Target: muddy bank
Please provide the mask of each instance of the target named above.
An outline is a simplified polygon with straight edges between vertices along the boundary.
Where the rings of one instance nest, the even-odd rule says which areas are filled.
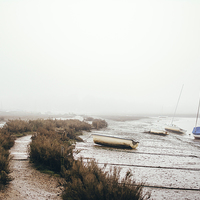
[[[110,115],[101,115],[98,117],[104,118],[102,119],[109,120],[117,121],[121,122],[119,121],[123,122],[127,121],[138,120],[144,118],[143,116],[127,116],[129,115],[124,116]]]
[[[145,118],[136,120],[128,121],[107,120],[108,124],[108,128],[101,130],[95,130],[89,133],[85,132],[81,137],[86,142],[78,143],[75,148],[81,152],[76,157],[83,157],[86,161],[91,158],[96,160],[100,167],[106,165],[109,171],[110,166],[116,166],[121,168],[121,173],[122,177],[125,175],[127,170],[131,170],[135,181],[138,182],[143,182],[145,186],[144,190],[152,193],[150,200],[171,199],[175,200],[180,199],[191,199],[200,200],[199,191],[200,193],[200,140],[195,140],[191,132],[192,131],[195,119],[189,118],[181,118],[175,120],[176,124],[182,128],[188,131],[184,134],[180,134],[170,133],[169,135],[165,136],[149,134],[149,133],[145,131],[159,127],[163,128],[172,118]],[[111,135],[119,137],[130,138],[139,142],[139,146],[135,149],[129,150],[106,147],[94,144],[93,140],[91,136],[92,133]]]
[[[63,189],[59,184],[62,180],[59,178],[51,176],[50,175],[41,173],[33,168],[31,163],[29,163],[28,156],[28,146],[31,140],[31,136],[26,136],[16,140],[14,145],[10,152],[13,157],[11,162],[10,167],[12,171],[11,176],[13,179],[6,190],[0,192],[0,199],[13,200],[13,199],[17,200],[28,199],[41,199],[39,200],[48,199],[54,199],[58,200],[62,199],[61,194]]]

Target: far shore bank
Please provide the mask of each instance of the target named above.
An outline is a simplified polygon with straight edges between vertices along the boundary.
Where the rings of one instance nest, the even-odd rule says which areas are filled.
[[[38,119],[59,118],[63,119],[63,118],[67,119],[68,118],[75,118],[76,116],[80,116],[84,119],[88,118],[86,117],[91,117],[95,116],[95,118],[99,117],[100,118],[117,121],[129,121],[138,120],[151,117],[158,117],[162,118],[169,117],[173,117],[173,114],[164,114],[160,115],[152,114],[108,114],[75,114],[73,113],[57,114],[49,112],[45,113],[29,112],[23,111],[19,112],[15,111],[0,111],[0,123],[2,122],[6,122],[9,120],[21,119],[24,120],[33,120]],[[176,114],[176,117],[187,118],[197,117],[196,116],[196,114]]]

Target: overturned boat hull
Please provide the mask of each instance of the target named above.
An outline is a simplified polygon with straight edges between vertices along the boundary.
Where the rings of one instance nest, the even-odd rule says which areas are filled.
[[[120,148],[124,148],[135,149],[138,145],[139,142],[136,142],[131,139],[120,138],[118,137],[104,135],[96,134],[92,134],[94,143],[101,145],[107,146]]]

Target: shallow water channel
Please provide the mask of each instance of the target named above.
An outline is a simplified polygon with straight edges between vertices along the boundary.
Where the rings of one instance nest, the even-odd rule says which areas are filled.
[[[86,159],[94,158],[98,162],[100,166],[107,164],[107,167],[112,166],[117,166],[122,169],[121,173],[122,177],[128,169],[132,170],[136,181],[145,183],[144,191],[151,191],[151,199],[157,200],[158,199],[200,199],[200,140],[195,140],[191,132],[195,122],[195,118],[179,118],[174,121],[174,123],[182,128],[187,130],[187,133],[183,134],[179,134],[171,133],[165,136],[146,133],[144,133],[152,128],[163,129],[165,124],[170,123],[171,118],[144,118],[139,120],[123,121],[105,120],[109,123],[107,129],[91,132],[84,132],[82,137],[85,142],[77,143],[76,148],[80,152],[77,157],[81,156]],[[93,133],[112,135],[126,138],[130,138],[139,142],[137,149],[131,150],[119,149],[106,147],[94,144],[91,135]]]

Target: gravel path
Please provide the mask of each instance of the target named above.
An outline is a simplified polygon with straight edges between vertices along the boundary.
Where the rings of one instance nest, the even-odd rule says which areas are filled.
[[[11,200],[19,200],[26,199],[30,200],[37,199],[44,200],[48,199],[61,200],[61,195],[63,187],[59,183],[61,180],[58,178],[45,174],[41,173],[33,168],[31,164],[28,159],[27,149],[29,144],[31,140],[31,136],[26,136],[16,140],[14,145],[10,152],[13,157],[10,164],[10,167],[12,171],[11,175],[13,179],[6,190],[0,193],[0,199]]]

